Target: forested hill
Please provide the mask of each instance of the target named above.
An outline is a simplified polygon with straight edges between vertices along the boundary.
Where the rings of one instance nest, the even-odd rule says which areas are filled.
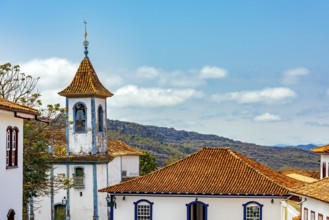
[[[109,132],[109,139],[114,140],[121,140],[132,146],[140,149],[152,151],[157,158],[158,162],[162,166],[165,162],[169,162],[193,153],[203,147],[228,147],[261,163],[278,170],[291,169],[314,170],[318,170],[320,156],[308,151],[287,147],[271,147],[241,142],[215,135],[207,135],[194,132],[178,131],[172,128],[168,128],[142,125],[135,123],[126,122],[115,120],[108,120],[107,124]]]

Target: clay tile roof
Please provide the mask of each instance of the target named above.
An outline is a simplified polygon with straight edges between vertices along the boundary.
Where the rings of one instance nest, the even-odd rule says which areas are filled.
[[[306,196],[319,200],[329,203],[329,177],[327,177],[316,182],[308,184],[298,188],[293,189],[292,192],[297,194]]]
[[[128,145],[124,142],[120,140],[110,140],[112,141],[108,141],[108,151],[109,155],[113,156],[114,157],[128,155],[143,155],[143,152],[132,147]]]
[[[147,193],[190,194],[204,194],[227,195],[288,195],[290,188],[302,185],[303,183],[285,176],[240,154],[229,149],[217,148],[205,148],[193,154],[166,167],[146,175],[121,184],[112,186],[99,190],[100,192],[121,193]]]
[[[35,109],[30,107],[13,102],[2,98],[0,98],[0,108],[1,110],[5,110],[15,112],[25,113],[27,114],[38,115],[38,110]]]
[[[329,153],[329,145],[325,145],[323,146],[316,147],[310,150],[312,150],[312,152],[317,153]]]
[[[59,95],[69,97],[83,97],[87,96],[106,97],[110,97],[114,95],[106,89],[102,84],[98,78],[96,73],[88,57],[85,57],[80,64],[80,65],[71,84],[65,89],[58,93]]]

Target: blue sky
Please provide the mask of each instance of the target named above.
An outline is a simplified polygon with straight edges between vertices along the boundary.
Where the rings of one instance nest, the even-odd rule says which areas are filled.
[[[21,65],[23,71],[29,74],[41,77],[38,88],[43,94],[44,103],[65,102],[57,93],[70,83],[80,62],[84,57],[82,44],[84,31],[83,20],[86,19],[88,23],[89,56],[102,82],[115,95],[109,102],[109,118],[199,132],[215,134],[242,141],[268,145],[281,144],[304,144],[308,143],[323,144],[329,143],[329,62],[329,1],[315,1],[213,1],[209,0],[199,1],[154,1],[149,0],[133,1],[46,1],[36,0],[30,1],[0,0],[0,24],[2,31],[0,38],[0,63],[10,62]]]

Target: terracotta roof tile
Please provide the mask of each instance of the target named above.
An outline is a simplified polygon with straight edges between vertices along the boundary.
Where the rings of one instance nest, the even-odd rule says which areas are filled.
[[[14,112],[27,113],[27,114],[38,115],[38,110],[27,106],[10,101],[2,98],[0,98],[0,109]]]
[[[175,193],[179,194],[183,193],[192,194],[215,194],[219,195],[223,194],[244,195],[256,194],[277,195],[287,195],[290,188],[302,185],[302,182],[292,179],[281,174],[244,156],[229,149],[217,148],[205,148],[191,155],[168,166],[159,170],[127,182],[109,187],[99,190],[100,192],[121,193]]]
[[[292,192],[297,194],[306,196],[323,201],[329,203],[329,195],[328,191],[329,187],[329,177],[327,177],[316,182],[308,184],[298,188],[293,189]]]
[[[322,146],[316,147],[310,150],[313,152],[316,153],[329,153],[329,145],[326,145]]]
[[[114,157],[128,155],[141,155],[145,154],[143,152],[128,145],[124,142],[120,140],[110,140],[112,141],[108,141],[108,156],[113,158]],[[53,154],[54,158],[60,158],[62,159],[76,157],[83,158],[90,157],[89,155],[85,154],[81,154],[69,155],[69,157],[66,153],[66,150],[65,143],[63,139],[62,139],[55,141],[55,145],[53,148]],[[104,157],[104,154],[99,156]]]
[[[98,78],[96,73],[88,57],[85,57],[80,64],[80,65],[71,84],[65,89],[58,93],[59,95],[69,97],[83,97],[87,96],[106,97],[111,97],[113,94],[106,89],[102,84]]]
[[[126,155],[143,155],[143,152],[132,147],[128,145],[124,142],[120,140],[110,140],[112,141],[108,141],[108,151],[109,155],[113,156],[114,157]]]

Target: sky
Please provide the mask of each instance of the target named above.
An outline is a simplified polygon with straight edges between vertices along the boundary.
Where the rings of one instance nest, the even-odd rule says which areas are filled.
[[[86,19],[89,45],[89,57],[101,81],[114,95],[108,102],[108,118],[144,124],[217,135],[245,142],[266,145],[329,144],[329,1],[283,0],[220,1],[216,0],[190,1],[183,0],[89,1],[0,0],[0,65],[8,62],[20,65],[22,72],[40,78],[38,86],[44,104],[52,103],[60,103],[64,106],[65,99],[56,94],[70,84],[79,65],[83,58],[84,22]]]

